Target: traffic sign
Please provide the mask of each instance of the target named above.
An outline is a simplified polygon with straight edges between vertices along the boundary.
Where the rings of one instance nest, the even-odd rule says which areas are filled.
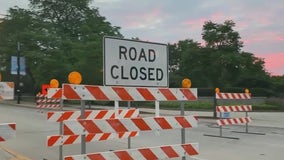
[[[121,39],[113,37],[104,37],[104,85],[108,85],[131,86],[139,86],[162,87],[168,87],[168,48],[166,44],[148,42],[140,41],[125,39]]]
[[[18,63],[17,56],[11,56],[11,74],[13,75],[17,75]],[[26,68],[25,61],[25,57],[19,57],[19,68],[20,66],[19,73],[21,75],[26,75]]]

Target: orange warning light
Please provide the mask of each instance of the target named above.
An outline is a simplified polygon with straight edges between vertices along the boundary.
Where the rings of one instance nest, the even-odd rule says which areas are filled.
[[[68,76],[68,79],[69,83],[74,84],[80,84],[82,80],[81,74],[79,72],[75,71],[71,72]]]
[[[215,93],[220,93],[220,89],[219,88],[215,88]]]
[[[249,93],[250,92],[249,89],[246,88],[245,91],[245,93]]]
[[[58,88],[59,87],[59,83],[57,79],[51,79],[50,82],[50,88]]]
[[[191,86],[191,80],[187,78],[186,78],[182,80],[182,87],[185,88],[190,88]]]

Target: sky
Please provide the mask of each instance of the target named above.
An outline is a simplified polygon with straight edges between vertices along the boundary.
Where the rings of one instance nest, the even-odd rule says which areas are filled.
[[[284,22],[283,18],[284,12],[284,0],[196,0],[94,0],[89,6],[98,8],[101,15],[105,17],[112,25],[121,27],[121,33],[127,38],[137,37],[142,40],[146,41],[164,43],[176,43],[180,40],[191,39],[200,43],[204,44],[201,33],[205,21],[211,21],[215,23],[222,23],[226,20],[233,20],[236,24],[234,30],[239,33],[244,44],[242,51],[253,53],[257,57],[264,58],[266,71],[274,75],[284,75]],[[9,7],[18,6],[22,8],[28,8],[29,0],[0,0],[0,15],[5,14]]]

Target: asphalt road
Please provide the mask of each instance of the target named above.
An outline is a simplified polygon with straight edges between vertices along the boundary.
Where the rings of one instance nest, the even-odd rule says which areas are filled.
[[[246,134],[234,133],[230,131],[244,131],[244,125],[227,126],[223,128],[223,135],[240,138],[239,140],[204,136],[204,134],[219,135],[219,130],[216,125],[214,119],[200,119],[198,128],[186,129],[186,142],[198,142],[200,147],[198,159],[207,160],[241,160],[245,159],[256,160],[274,160],[283,159],[284,155],[284,113],[274,113],[254,112],[250,114],[253,119],[253,121],[249,127],[249,132],[265,133],[265,135]],[[57,134],[59,126],[57,123],[47,122],[46,117],[46,112],[42,113],[38,112],[35,108],[24,107],[5,104],[0,104],[0,123],[13,122],[17,123],[17,134],[16,138],[0,143],[0,145],[8,150],[0,150],[0,160],[19,160],[12,157],[21,155],[30,159],[37,160],[54,160],[58,159],[58,147],[54,147],[48,148],[46,144],[46,137],[49,135]],[[166,144],[177,144],[181,142],[181,134],[180,130],[173,130],[169,131],[163,131],[141,132],[139,136],[131,139],[131,148],[142,147],[158,146]],[[88,143],[87,148],[87,152],[98,152],[112,150],[123,149],[127,149],[127,139],[122,140],[117,140]],[[69,155],[80,154],[80,144],[63,146],[64,155]],[[210,116],[211,112],[186,112],[186,115],[191,114],[201,116]],[[180,111],[167,111],[161,110],[160,115],[178,115]],[[154,114],[148,114],[154,110],[148,109],[144,109],[142,116],[154,116]],[[6,152],[11,150],[14,155]]]

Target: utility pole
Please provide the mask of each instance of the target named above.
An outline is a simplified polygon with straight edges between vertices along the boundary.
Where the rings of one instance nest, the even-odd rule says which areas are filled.
[[[17,104],[20,104],[20,95],[21,97],[20,93],[21,95],[20,86],[20,50],[21,50],[20,46],[20,42],[17,42],[17,86],[16,90],[17,94]]]

